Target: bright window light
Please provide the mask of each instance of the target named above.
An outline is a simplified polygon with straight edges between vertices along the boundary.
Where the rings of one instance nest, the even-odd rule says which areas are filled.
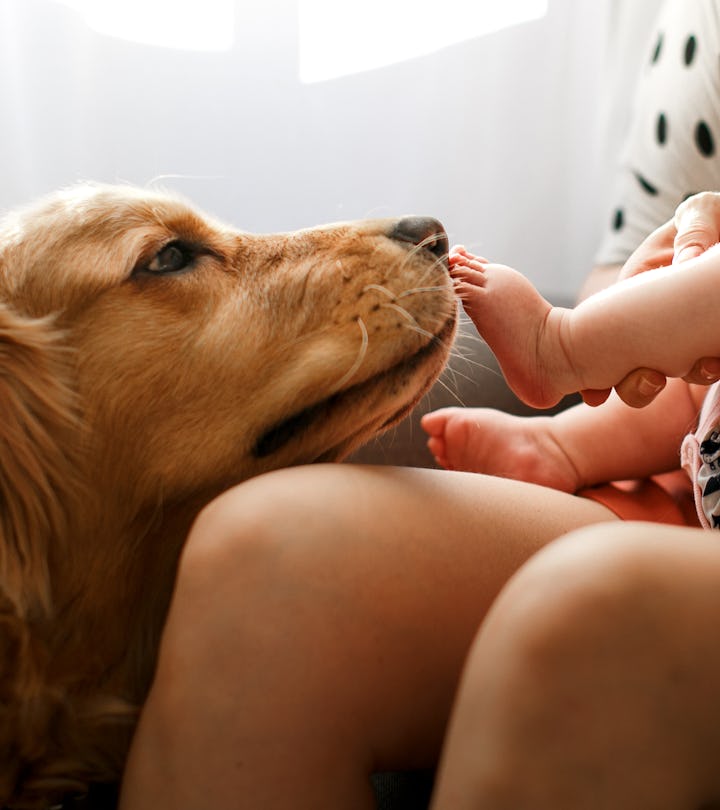
[[[90,27],[101,34],[149,45],[187,50],[208,51],[223,51],[233,48],[235,36],[235,0],[58,0],[62,3],[78,11]]]
[[[349,4],[340,0],[299,0],[299,73],[302,82],[316,82],[380,67],[427,54],[449,45],[544,16],[547,12],[547,0],[409,0],[370,0]]]

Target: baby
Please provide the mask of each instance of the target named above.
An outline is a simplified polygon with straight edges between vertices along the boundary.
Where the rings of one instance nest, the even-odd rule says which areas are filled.
[[[552,417],[516,417],[490,409],[448,408],[424,415],[421,425],[429,435],[428,448],[442,467],[516,478],[570,492],[621,479],[639,479],[678,468],[678,449],[708,394],[705,410],[715,420],[717,386],[709,390],[677,379],[688,372],[697,358],[720,356],[720,330],[715,325],[720,299],[720,245],[693,259],[631,277],[569,309],[552,307],[520,273],[506,266],[490,263],[460,247],[453,249],[450,262],[458,293],[468,314],[496,356],[510,387],[525,402],[538,408],[553,406],[564,394],[585,390],[587,402],[600,402],[629,368],[654,368],[671,378],[666,390],[646,409],[631,409],[614,396],[599,409],[583,404]],[[711,437],[717,424],[704,424],[696,439],[690,436],[684,443],[684,462],[694,478],[705,475],[700,444]],[[700,509],[698,519],[702,525],[712,525],[714,515]],[[695,500],[702,507],[702,491]]]

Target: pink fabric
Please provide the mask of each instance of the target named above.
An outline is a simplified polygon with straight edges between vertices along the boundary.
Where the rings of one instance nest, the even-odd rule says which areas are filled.
[[[685,437],[681,449],[681,458],[682,466],[692,481],[695,505],[700,523],[704,528],[720,528],[720,454],[714,450],[718,443],[720,423],[720,383],[715,383],[707,394],[699,417],[697,429]]]

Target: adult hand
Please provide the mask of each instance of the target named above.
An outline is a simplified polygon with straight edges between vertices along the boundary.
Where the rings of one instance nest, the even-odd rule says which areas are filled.
[[[674,219],[676,234],[674,240],[674,255],[673,262],[678,263],[696,257],[704,252],[720,240],[720,193],[714,192],[702,192],[689,198],[678,207]]]
[[[720,240],[720,192],[703,192],[689,198],[679,206],[673,219],[653,232],[633,254],[623,267],[619,279],[626,278],[648,270],[679,263],[696,257]],[[616,393],[628,405],[639,408],[648,405],[665,387],[666,377],[658,371],[642,368],[634,370],[615,386]],[[720,358],[700,358],[684,378],[688,382],[707,386],[720,379]],[[580,392],[585,402],[591,405],[598,405],[605,401],[611,392],[607,390]]]

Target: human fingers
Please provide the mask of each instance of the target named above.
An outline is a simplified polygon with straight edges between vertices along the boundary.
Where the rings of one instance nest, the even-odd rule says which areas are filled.
[[[631,372],[619,383],[615,386],[615,390],[618,395],[627,405],[637,408],[642,408],[651,403],[664,388],[667,381],[665,375],[655,370],[641,368]],[[701,358],[694,365],[690,372],[682,378],[687,382],[702,385],[710,385],[720,380],[720,358]]]
[[[674,241],[674,254],[673,263],[678,263],[698,256],[720,240],[720,193],[712,192],[704,192],[691,196],[681,204],[675,212],[674,223],[677,232]]]
[[[676,232],[674,220],[670,220],[651,233],[632,254],[620,271],[619,278],[621,280],[649,270],[667,266],[672,263],[674,252],[674,239]]]
[[[608,398],[611,393],[612,389],[586,389],[579,392],[584,402],[591,407],[596,407],[604,403]]]
[[[689,373],[683,377],[686,382],[701,385],[709,385],[720,380],[720,358],[700,358],[693,366]]]
[[[615,390],[619,397],[629,406],[636,408],[641,408],[649,405],[664,388],[667,381],[665,375],[652,369],[640,368],[631,372],[615,386]]]

